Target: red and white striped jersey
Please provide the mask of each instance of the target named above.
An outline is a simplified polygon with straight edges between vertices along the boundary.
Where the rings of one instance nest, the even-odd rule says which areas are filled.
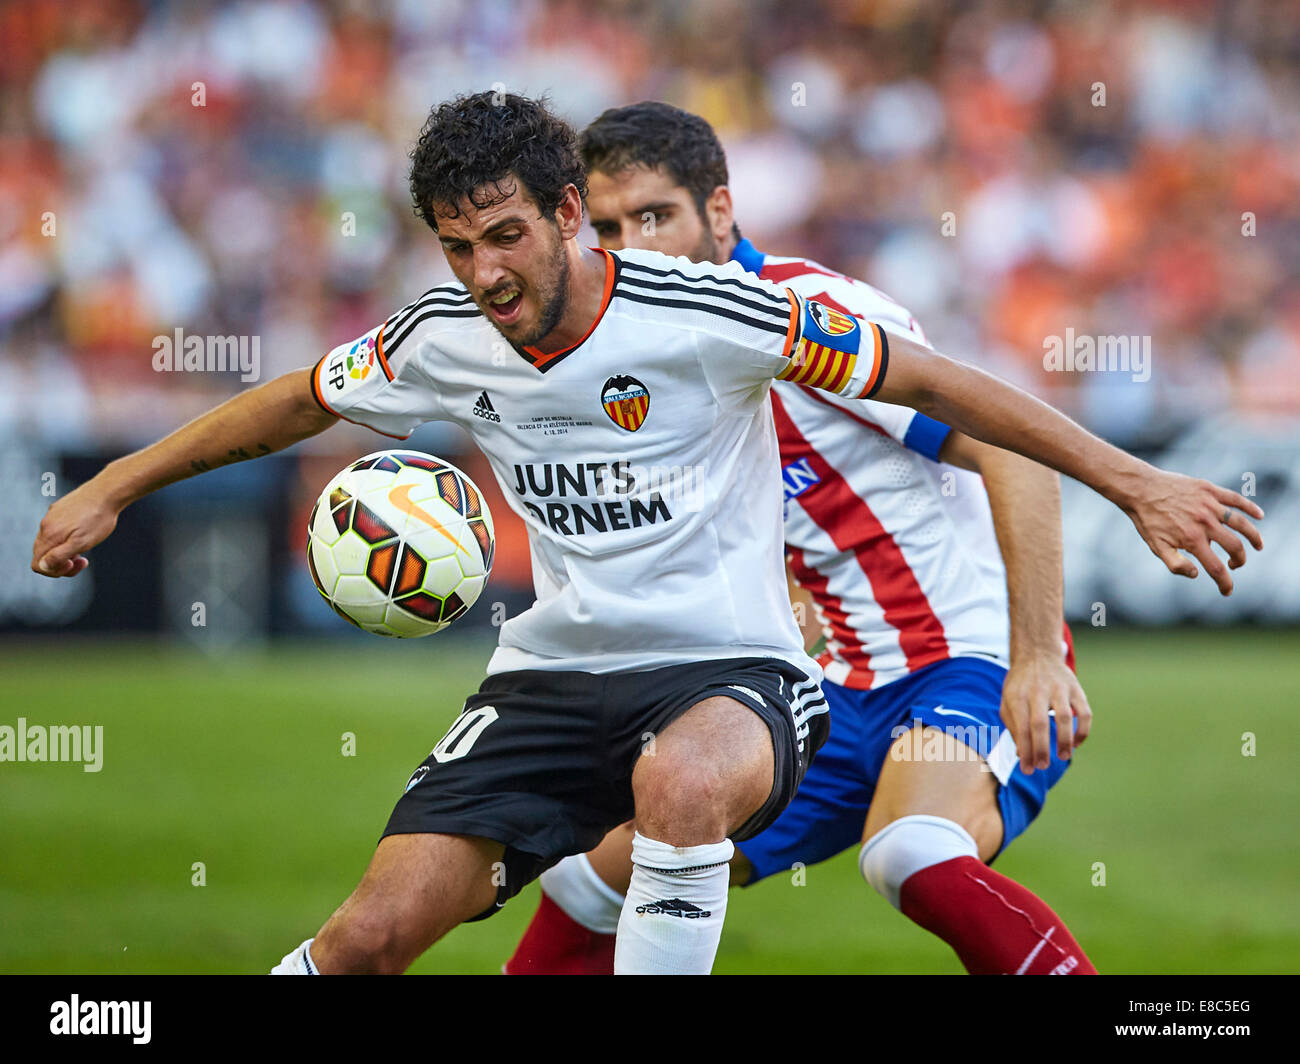
[[[911,409],[871,400],[845,398],[779,380],[772,389],[786,500],[785,536],[787,556],[796,580],[813,595],[828,647],[819,659],[828,680],[859,690],[879,687],[931,663],[951,657],[975,655],[1006,665],[1009,659],[1008,602],[1004,569],[982,480],[977,474],[938,462],[938,453],[950,429]],[[926,340],[921,329],[908,311],[869,285],[805,260],[764,256],[744,240],[733,255],[745,268],[825,306]]]

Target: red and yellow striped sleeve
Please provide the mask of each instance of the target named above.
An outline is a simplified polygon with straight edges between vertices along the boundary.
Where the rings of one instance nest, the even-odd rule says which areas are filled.
[[[870,398],[883,381],[888,362],[888,342],[886,333],[879,325],[861,320],[813,300],[801,300],[792,295],[796,308],[792,313],[792,334],[787,343],[788,363],[777,375],[778,379],[827,391],[849,398]]]

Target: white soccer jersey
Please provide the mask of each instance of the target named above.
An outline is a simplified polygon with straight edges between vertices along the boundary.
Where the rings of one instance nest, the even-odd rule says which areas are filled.
[[[650,252],[628,251],[606,256],[606,284],[601,311],[584,339],[564,351],[514,350],[479,311],[464,286],[452,283],[433,289],[364,336],[327,354],[312,374],[316,399],[330,412],[401,439],[426,420],[451,420],[467,431],[489,460],[506,498],[528,527],[536,597],[535,605],[504,624],[488,673],[531,668],[610,673],[738,656],[776,656],[820,677],[792,620],[782,568],[782,488],[776,435],[768,396],[773,378],[806,380],[844,395],[867,395],[880,385],[887,363],[887,340],[881,330],[816,306],[731,264],[696,264]]]
[[[1007,665],[1009,634],[1006,577],[982,480],[977,474],[937,462],[938,451],[948,434],[947,427],[911,409],[867,399],[842,398],[783,381],[772,389],[786,501],[785,545],[794,576],[813,595],[828,648],[819,659],[829,680],[852,688],[873,689],[944,658],[973,654]],[[805,299],[927,341],[909,312],[873,287],[805,260],[764,256],[745,240],[735,251],[735,260],[757,275],[789,287]]]

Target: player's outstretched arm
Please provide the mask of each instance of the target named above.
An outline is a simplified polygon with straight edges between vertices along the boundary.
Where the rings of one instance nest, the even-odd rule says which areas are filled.
[[[1010,637],[1010,666],[1002,694],[1001,716],[1015,740],[1024,773],[1050,767],[1050,709],[1056,709],[1058,755],[1065,760],[1090,732],[1092,713],[1082,687],[1063,655],[1063,547],[1059,477],[1054,471],[1011,452],[984,444],[958,432],[950,432],[938,455],[941,461],[975,471],[983,477],[1007,578]]]
[[[83,553],[104,540],[114,530],[119,513],[132,502],[170,483],[222,466],[272,453],[326,429],[339,420],[314,401],[308,370],[298,370],[241,394],[192,421],[155,444],[109,464],[92,479],[52,505],[42,521],[33,547],[32,570],[50,577],[74,576],[89,565]]]
[[[1096,437],[1047,404],[992,375],[934,352],[902,334],[888,332],[888,370],[873,398],[915,408],[981,441],[1019,453],[1086,484],[1125,511],[1153,553],[1175,574],[1195,578],[1199,569],[1178,551],[1186,551],[1198,559],[1225,596],[1234,587],[1228,570],[1244,565],[1247,553],[1238,533],[1257,550],[1262,549],[1261,535],[1245,514],[1261,519],[1263,510],[1240,494],[1199,479],[1161,470]],[[1229,556],[1227,566],[1213,551],[1210,543],[1218,543]]]

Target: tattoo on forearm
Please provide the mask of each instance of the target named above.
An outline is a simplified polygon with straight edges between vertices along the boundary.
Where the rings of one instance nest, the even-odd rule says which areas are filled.
[[[224,457],[214,460],[216,465],[204,459],[196,459],[191,461],[191,467],[195,474],[210,471],[217,465],[223,466],[255,458],[271,453],[272,449],[266,443],[257,443],[255,453],[246,448],[242,447],[229,450]]]

